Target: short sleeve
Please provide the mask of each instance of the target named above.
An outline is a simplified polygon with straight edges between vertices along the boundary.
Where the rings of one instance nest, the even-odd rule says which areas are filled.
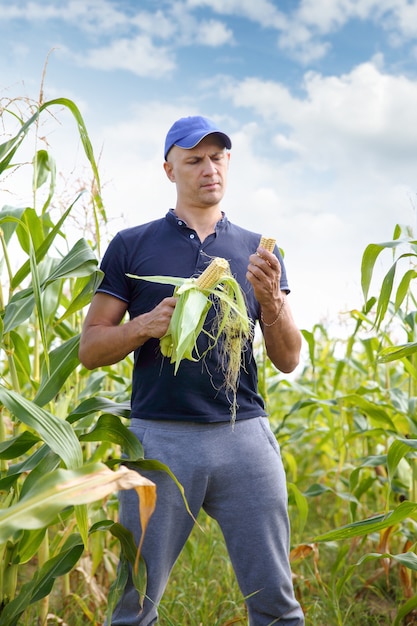
[[[126,302],[130,302],[130,290],[129,281],[126,275],[128,268],[126,248],[119,232],[110,243],[104,255],[99,268],[104,272],[104,277],[97,291],[102,293],[106,293],[116,297]]]

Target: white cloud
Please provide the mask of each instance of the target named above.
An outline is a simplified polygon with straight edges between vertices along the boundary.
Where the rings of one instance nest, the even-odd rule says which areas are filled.
[[[172,71],[175,67],[175,61],[173,55],[167,48],[154,46],[151,40],[146,36],[137,36],[131,40],[126,38],[115,40],[108,46],[89,50],[85,55],[77,57],[80,64],[103,70],[113,70],[118,69],[127,70],[139,76],[161,77]]]
[[[290,144],[296,145],[305,163],[313,167],[322,167],[326,162],[331,170],[352,171],[359,167],[383,172],[389,177],[403,174],[408,177],[417,170],[417,128],[414,122],[417,105],[417,82],[402,76],[389,75],[371,63],[365,63],[340,76],[325,76],[310,72],[304,76],[305,97],[295,97],[288,88],[278,83],[252,78],[233,83],[226,93],[234,105],[251,109],[264,120],[269,132],[271,128],[285,136]],[[277,128],[290,128],[284,133]]]
[[[399,33],[399,34],[408,38],[413,39],[417,37],[417,4],[415,1],[410,3],[405,0],[397,2],[397,6],[393,10],[393,23],[395,28]]]
[[[42,2],[38,0],[21,4],[9,3],[2,8],[2,21],[18,19],[34,22],[60,21],[71,25],[93,38],[105,34],[112,36],[115,42],[134,40],[138,36],[148,36],[152,41],[152,50],[158,51],[157,40],[169,41],[172,48],[197,44],[213,47],[233,43],[233,16],[244,18],[265,28],[277,31],[277,47],[304,65],[325,57],[331,49],[330,36],[336,33],[352,20],[368,20],[387,32],[390,44],[397,47],[417,37],[417,2],[404,0],[315,0],[301,0],[293,3],[285,15],[271,0],[188,0],[184,2],[174,1],[166,7],[151,11],[135,11],[135,4],[130,15],[120,4],[106,0],[70,0],[57,4],[50,1]],[[210,18],[210,13],[225,16],[227,21],[221,22]],[[123,67],[130,69],[129,64],[124,62]],[[201,17],[201,9],[205,9],[204,17]]]
[[[208,12],[201,18],[194,16],[188,5],[182,2],[173,2],[167,14],[168,18],[175,27],[176,31],[175,38],[172,43],[173,47],[189,47],[195,45],[206,45],[210,47],[215,47],[233,43],[233,32],[224,22],[210,18],[210,13]]]
[[[278,34],[278,47],[303,64],[307,64],[322,58],[332,49],[327,37],[336,33],[353,20],[368,20],[388,32],[391,45],[399,46],[404,44],[404,39],[412,39],[417,37],[417,4],[414,0],[410,3],[406,0],[300,0],[291,4],[286,14],[282,13],[270,0],[259,0],[255,3],[251,0],[187,0],[186,5],[190,11],[200,8],[206,8],[220,15],[244,17],[268,29],[275,29]]]
[[[223,205],[231,220],[248,228],[276,236],[285,251],[292,290],[291,303],[303,328],[317,321],[317,311],[340,305],[340,309],[360,306],[360,259],[366,244],[389,239],[396,222],[415,224],[415,174],[417,168],[415,111],[417,107],[417,82],[406,77],[387,73],[382,54],[341,74],[305,73],[303,84],[296,84],[297,92],[275,79],[276,70],[260,66],[259,74],[271,79],[220,77],[197,72],[199,46],[233,45],[239,33],[230,15],[250,20],[281,37],[281,47],[304,61],[326,55],[329,38],[353,18],[373,20],[389,33],[412,37],[415,25],[414,5],[402,0],[323,1],[285,3],[296,8],[283,17],[276,8],[277,3],[248,0],[192,0],[162,4],[164,8],[152,12],[112,13],[119,4],[105,1],[61,2],[62,12],[51,2],[23,3],[18,16],[17,3],[2,6],[2,21],[17,16],[32,19],[67,20],[59,34],[75,49],[77,36],[65,24],[75,25],[91,34],[92,50],[81,55],[86,39],[78,49],[77,61],[100,69],[122,69],[140,76],[156,76],[165,81],[177,62],[176,49],[181,48],[194,59],[180,68],[193,83],[193,90],[173,90],[163,102],[150,101],[148,92],[137,95],[141,106],[133,109],[130,98],[131,77],[117,77],[130,83],[120,95],[119,120],[109,119],[110,127],[102,128],[93,113],[97,102],[87,86],[67,76],[69,94],[92,118],[88,125],[93,145],[104,149],[100,165],[111,234],[118,228],[161,217],[175,201],[175,188],[164,176],[162,148],[167,124],[180,116],[202,112],[220,112],[233,141],[229,186]],[[258,27],[254,28],[254,45],[262,47]],[[290,80],[298,74],[298,69],[288,61]],[[80,150],[79,146],[70,154],[71,168]],[[251,47],[243,41],[242,52],[247,54]],[[61,149],[67,150],[66,139],[61,141]],[[251,24],[241,22],[245,33]],[[340,50],[334,48],[335,64]]]
[[[389,33],[389,43],[395,47],[403,46],[406,40],[417,38],[417,2],[405,0],[358,0],[300,0],[289,17],[285,29],[280,29],[278,44],[281,49],[288,51],[291,56],[303,63],[316,60],[324,56],[330,48],[329,43],[325,41],[326,36],[336,33],[353,20],[369,21]]]
[[[417,129],[413,121],[417,107],[417,81],[388,74],[372,63],[363,63],[344,75],[326,77],[316,73],[305,74],[305,95],[295,96],[282,84],[253,78],[234,82],[225,94],[236,107],[247,107],[256,121],[242,128],[234,135],[228,200],[234,217],[249,227],[274,229],[287,254],[294,293],[292,299],[298,310],[298,317],[305,326],[309,313],[302,307],[305,300],[311,307],[319,292],[320,307],[331,307],[331,300],[339,302],[341,311],[361,306],[360,271],[361,256],[368,243],[389,240],[396,223],[414,225],[416,220],[416,194],[415,173],[417,169]],[[303,286],[303,294],[296,291],[297,284]]]
[[[212,47],[216,47],[233,42],[233,34],[231,30],[226,27],[223,23],[215,20],[203,21],[198,25],[198,29],[195,36],[196,42],[202,45],[206,45]]]
[[[186,5],[191,9],[205,7],[219,14],[226,15],[235,15],[247,18],[254,22],[266,27],[285,28],[287,21],[285,15],[277,9],[274,3],[268,0],[256,0],[256,3],[252,0],[187,0]]]
[[[322,249],[332,255],[329,231],[335,239],[335,254],[347,260],[352,254],[352,240],[355,248],[356,262],[371,233],[377,238],[389,238],[396,221],[407,222],[414,221],[412,199],[417,167],[417,130],[412,122],[417,105],[417,84],[405,78],[387,75],[371,64],[362,64],[347,75],[328,77],[307,73],[305,80],[305,97],[296,97],[280,83],[255,79],[232,83],[226,95],[235,105],[252,111],[252,123],[245,125],[231,119],[227,127],[236,130],[232,135],[233,147],[227,204],[235,221],[243,222],[246,227],[253,227],[254,213],[260,230],[271,227],[271,215],[290,250],[302,244],[305,251],[314,256]],[[124,180],[119,202],[134,223],[142,218],[137,212],[135,187],[140,186],[140,198],[147,210],[164,211],[174,191],[171,186],[157,185],[164,180],[161,164],[166,121],[194,112],[194,107],[148,103],[133,118],[108,130],[107,144],[124,157],[114,180]],[[146,146],[145,154],[141,153],[141,146]]]
[[[69,23],[78,26],[81,30],[106,31],[110,31],[119,26],[128,24],[128,16],[121,11],[116,9],[113,3],[103,0],[70,0],[66,3],[42,2],[30,1],[25,3],[21,2],[13,4],[9,3],[1,8],[2,20],[23,19],[29,22],[44,22],[50,20],[57,20]]]
[[[280,112],[285,111],[297,105],[297,101],[291,94],[288,88],[283,84],[270,80],[264,80],[250,77],[241,81],[224,81],[222,92],[225,95],[232,101],[235,106],[247,107],[253,109],[257,114],[266,119],[271,119],[275,120],[280,117]]]
[[[161,10],[159,10],[154,13],[148,12],[139,12],[131,17],[130,24],[135,26],[140,32],[148,34],[150,36],[165,40],[171,37],[177,36],[177,23],[168,15]]]
[[[370,3],[365,0],[360,2],[349,0],[301,0],[293,15],[294,22],[300,22],[306,26],[314,28],[315,31],[321,33],[329,33],[342,27],[349,19],[367,16],[376,3],[375,0],[371,0]]]
[[[314,38],[313,34],[310,29],[301,23],[292,23],[278,38],[278,47],[282,50],[287,52],[295,59],[305,65],[321,59],[325,57],[330,48],[330,44]]]
[[[183,5],[173,6],[172,11],[168,14],[159,10],[153,14],[149,12],[139,12],[132,17],[129,24],[134,30],[132,35],[113,39],[107,46],[91,49],[83,56],[78,56],[79,62],[95,68],[107,70],[122,69],[129,71],[139,76],[148,76],[159,78],[168,74],[176,68],[175,48],[196,45],[215,47],[233,43],[233,33],[225,24],[217,20],[196,20],[191,14],[184,12]],[[168,42],[161,46],[156,42],[162,40]]]
[[[279,150],[283,150],[289,153],[293,153],[297,155],[302,155],[306,149],[299,143],[289,138],[281,133],[276,134],[278,135],[273,136],[273,142]]]

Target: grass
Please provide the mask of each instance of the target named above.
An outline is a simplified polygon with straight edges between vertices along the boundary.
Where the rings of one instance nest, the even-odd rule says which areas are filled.
[[[245,607],[227,552],[221,532],[216,522],[201,511],[198,521],[203,531],[195,526],[187,543],[174,568],[164,597],[160,607],[160,626],[209,626],[243,625],[247,623]]]

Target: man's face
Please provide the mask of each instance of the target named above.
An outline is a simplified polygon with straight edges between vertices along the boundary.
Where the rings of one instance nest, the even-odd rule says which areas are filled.
[[[175,146],[169,152],[167,161],[164,165],[168,178],[177,185],[178,205],[198,208],[211,207],[219,204],[225,192],[230,154],[226,150],[222,141],[215,135],[208,135],[195,147],[191,149],[185,149]]]

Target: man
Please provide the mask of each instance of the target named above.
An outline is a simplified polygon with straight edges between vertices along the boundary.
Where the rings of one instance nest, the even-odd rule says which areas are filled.
[[[252,233],[231,223],[219,207],[225,192],[231,148],[231,139],[208,118],[193,115],[176,121],[166,136],[164,169],[167,176],[176,186],[177,196],[176,206],[161,219],[122,231],[115,236],[101,262],[105,277],[93,299],[85,321],[80,344],[80,360],[89,369],[118,362],[131,352],[135,352],[132,391],[131,430],[141,439],[146,457],[157,459],[169,467],[184,487],[187,500],[195,518],[201,507],[220,524],[239,585],[247,605],[250,626],[264,626],[277,623],[289,626],[301,626],[304,622],[302,610],[294,597],[289,562],[289,528],[285,477],[278,444],[270,429],[263,402],[257,391],[257,374],[251,341],[245,349],[238,390],[236,424],[230,425],[230,402],[225,391],[217,348],[209,351],[200,362],[182,361],[175,376],[169,360],[161,355],[158,341],[166,332],[176,304],[172,287],[130,278],[126,274],[142,276],[157,275],[188,277],[200,274],[214,256],[226,258],[245,295],[250,319],[260,322],[268,356],[281,372],[291,372],[298,364],[302,337],[294,322],[287,300],[288,287],[285,269],[277,247],[274,254],[259,247],[260,234]],[[148,472],[147,476],[157,484],[157,505],[146,532],[142,550],[147,568],[146,598],[140,608],[138,595],[130,580],[113,616],[112,626],[148,626],[157,622],[157,609],[173,566],[194,525],[174,482],[164,472]],[[120,522],[133,532],[138,542],[141,533],[135,491],[122,491],[120,495]],[[200,333],[201,354],[205,348],[206,334]],[[127,310],[130,320],[120,324]]]

